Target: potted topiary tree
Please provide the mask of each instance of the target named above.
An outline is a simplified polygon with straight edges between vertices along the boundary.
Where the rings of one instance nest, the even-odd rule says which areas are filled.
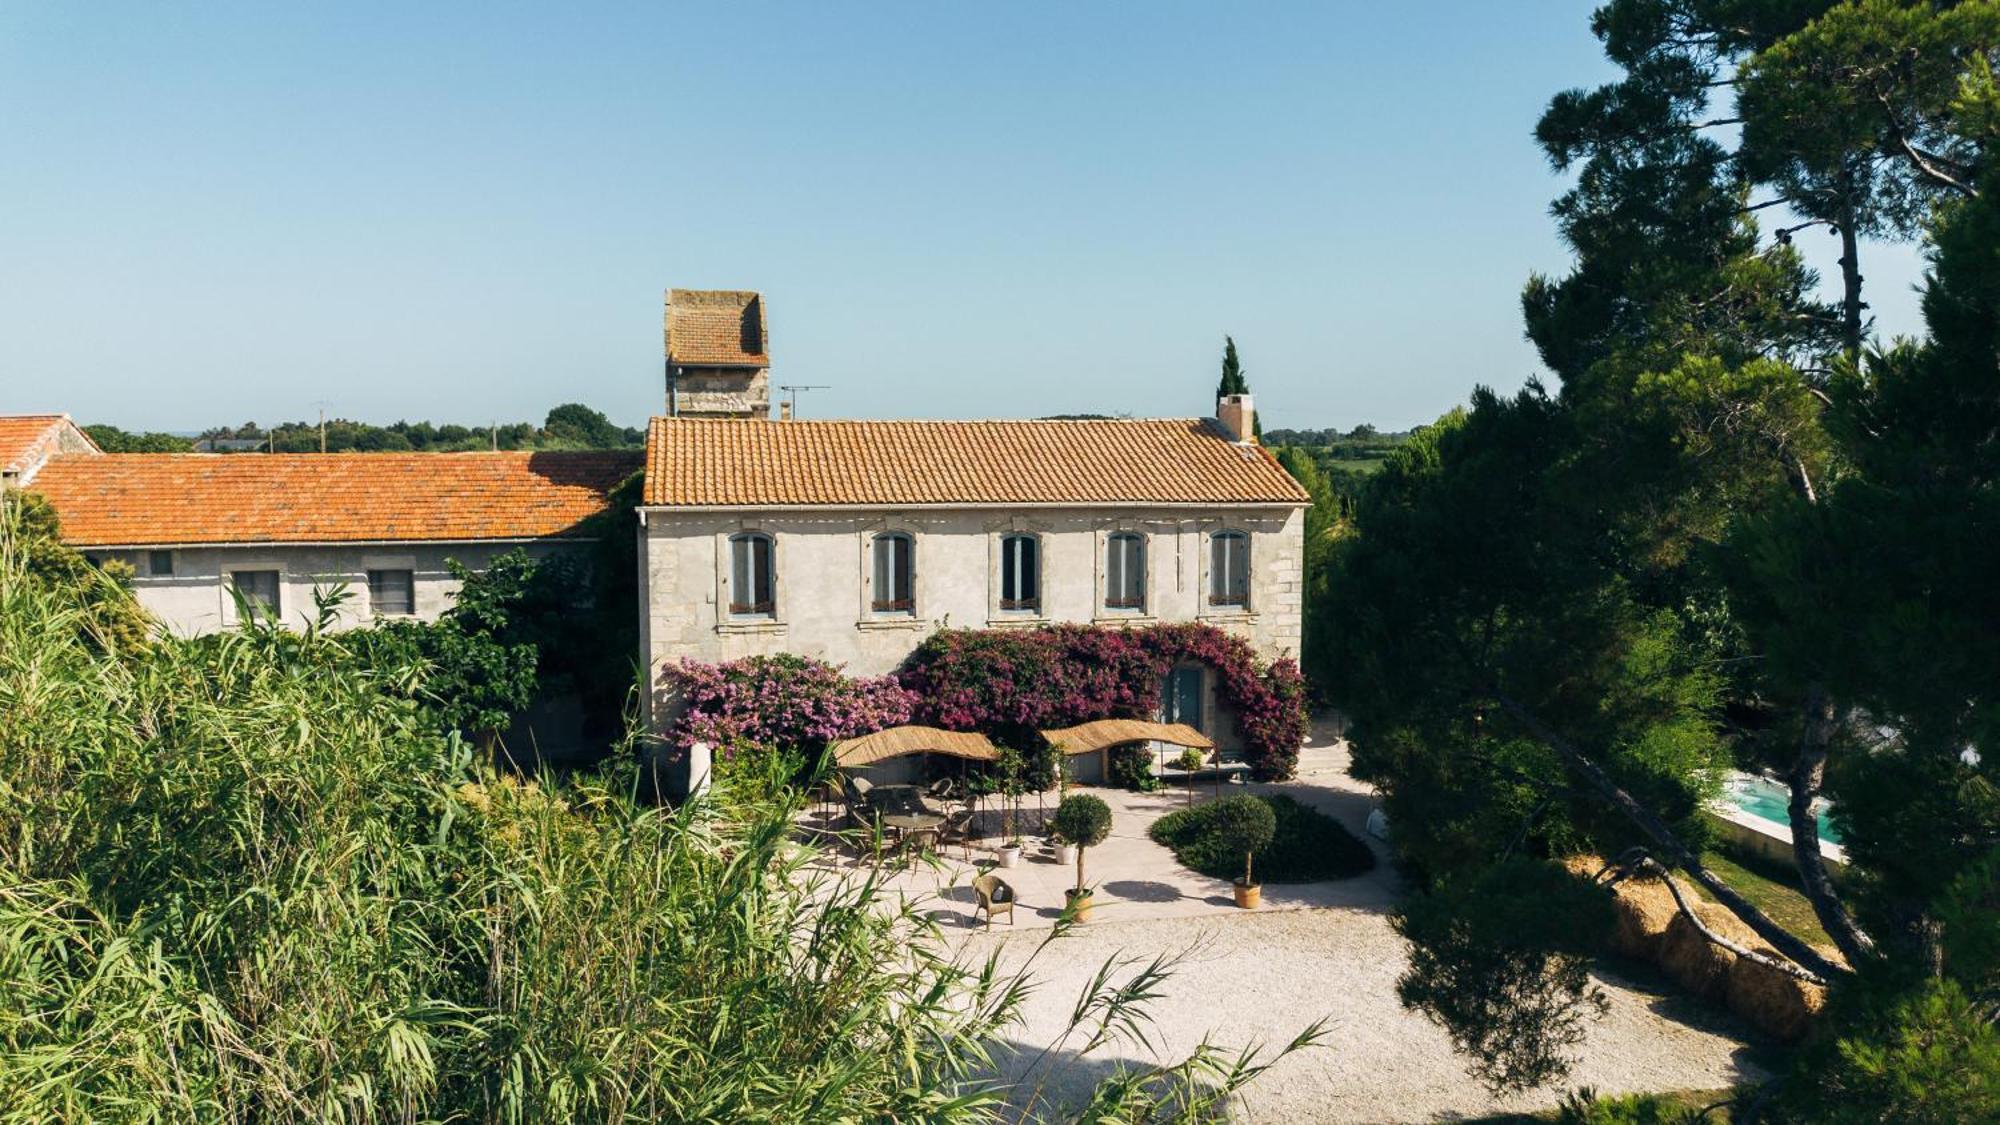
[[[1057,808],[1054,820],[1056,830],[1062,839],[1076,848],[1077,886],[1065,892],[1073,916],[1077,922],[1087,921],[1093,892],[1085,885],[1084,850],[1102,843],[1108,836],[1112,822],[1111,810],[1102,799],[1086,794],[1077,794],[1065,798]]]
[[[1212,806],[1214,819],[1212,828],[1219,847],[1227,854],[1242,854],[1245,859],[1245,874],[1233,883],[1235,904],[1244,909],[1256,909],[1261,903],[1261,887],[1254,881],[1253,854],[1271,843],[1276,831],[1275,815],[1267,803],[1254,796],[1242,795],[1224,799]]]
[[[1200,750],[1192,747],[1184,749],[1175,762],[1176,766],[1186,774],[1187,804],[1191,807],[1195,784],[1195,773],[1201,769],[1205,760]]]
[[[999,750],[998,767],[998,787],[1002,800],[1002,842],[997,850],[998,864],[1001,868],[1012,869],[1019,864],[1023,850],[1023,843],[1018,830],[1021,798],[1023,791],[1023,758],[1018,750],[1003,746]]]

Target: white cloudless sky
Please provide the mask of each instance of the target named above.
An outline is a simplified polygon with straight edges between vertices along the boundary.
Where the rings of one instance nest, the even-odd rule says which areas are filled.
[[[333,414],[371,421],[537,421],[556,402],[583,401],[635,426],[661,402],[661,299],[665,287],[758,288],[768,297],[775,383],[830,384],[802,400],[807,417],[1018,417],[1054,413],[1207,414],[1224,334],[1236,337],[1267,426],[1407,426],[1432,419],[1480,383],[1513,389],[1538,368],[1517,311],[1522,281],[1566,266],[1546,206],[1564,185],[1532,144],[1531,128],[1550,95],[1611,74],[1587,28],[1591,2],[1461,3],[1375,4],[157,5],[22,3],[0,6],[0,413],[49,409],[132,428],[185,430]],[[1864,263],[1881,332],[1916,333],[1917,250],[1872,246]],[[1834,240],[1801,236],[1816,266],[1831,274]]]

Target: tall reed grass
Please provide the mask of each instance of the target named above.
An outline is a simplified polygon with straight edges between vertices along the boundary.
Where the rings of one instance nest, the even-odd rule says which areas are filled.
[[[442,736],[396,681],[421,669],[371,667],[329,632],[264,627],[198,640],[122,646],[93,639],[87,599],[29,572],[16,528],[0,519],[0,1121],[817,1121],[985,1119],[1009,1115],[987,1051],[1015,1016],[1027,979],[945,958],[911,909],[885,897],[872,879],[833,879],[792,836],[793,797],[783,793],[662,811],[633,801],[629,775],[525,783],[493,772],[456,736]],[[1207,1050],[1182,1065],[1122,1071],[1084,1113],[1094,1120],[1143,1120],[1213,1111],[1263,1063]],[[1122,1027],[1143,997],[1107,980],[1077,1018]]]

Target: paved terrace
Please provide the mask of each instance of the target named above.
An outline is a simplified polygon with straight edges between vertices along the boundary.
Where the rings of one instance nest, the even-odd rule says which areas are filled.
[[[974,962],[996,953],[1005,969],[1027,965],[1036,984],[1017,1027],[997,1054],[1003,1078],[1016,1083],[1015,1104],[1074,1104],[1115,1065],[1179,1061],[1207,1037],[1227,1047],[1283,1042],[1318,1018],[1334,1021],[1328,1047],[1290,1057],[1255,1081],[1230,1116],[1240,1120],[1364,1122],[1439,1121],[1551,1107],[1567,1088],[1586,1085],[1604,1093],[1717,1089],[1762,1076],[1753,1039],[1730,1016],[1679,994],[1655,974],[1614,964],[1592,974],[1611,1000],[1607,1016],[1591,1026],[1574,1072],[1563,1087],[1496,1099],[1467,1074],[1442,1030],[1398,1004],[1394,983],[1407,965],[1407,951],[1386,917],[1401,888],[1381,846],[1362,831],[1372,804],[1368,790],[1347,775],[1347,748],[1320,731],[1301,755],[1299,777],[1282,785],[1225,787],[1226,792],[1282,792],[1336,817],[1378,850],[1377,870],[1352,880],[1293,886],[1266,884],[1262,911],[1236,909],[1227,882],[1187,872],[1145,834],[1150,822],[1187,801],[1180,789],[1145,795],[1092,786],[1114,809],[1113,836],[1086,854],[1086,876],[1098,891],[1091,921],[1043,949],[1074,873],[1037,845],[1016,869],[1000,872],[1021,894],[1015,927],[999,923],[990,934],[975,924],[969,882],[998,839],[975,845],[969,864],[954,845],[935,870],[923,867],[893,873],[890,884],[937,920],[949,948]],[[1081,1061],[1041,1049],[1057,1040],[1079,994],[1107,958],[1144,959],[1165,952],[1185,957],[1149,1008],[1148,1044],[1118,1042]],[[833,861],[859,874],[868,864],[850,855]],[[1212,785],[1196,799],[1213,799]]]
[[[1072,792],[1088,792],[1105,800],[1113,812],[1112,833],[1104,844],[1085,850],[1085,881],[1096,889],[1090,924],[1244,914],[1234,904],[1230,882],[1186,870],[1146,834],[1153,821],[1188,804],[1188,790],[1178,786],[1147,794],[1102,786],[1078,786]],[[931,866],[885,855],[882,863],[890,885],[947,929],[973,927],[977,903],[969,881],[989,868],[1011,885],[1019,897],[1014,928],[1052,928],[1064,905],[1064,889],[1075,886],[1075,867],[1059,863],[1041,835],[1037,802],[1031,796],[1024,801],[1023,836],[1027,845],[1022,862],[1012,869],[998,870],[995,850],[1002,843],[998,807],[989,807],[979,822],[987,837],[973,841],[969,853],[955,842],[938,850]],[[1221,794],[1283,793],[1335,817],[1362,838],[1371,800],[1367,790],[1346,775],[1346,746],[1328,740],[1305,748],[1296,780],[1279,784],[1223,784]],[[1263,884],[1263,911],[1321,908],[1387,909],[1401,890],[1379,841],[1369,840],[1377,850],[1379,864],[1373,873],[1350,880],[1307,884]],[[1192,797],[1197,804],[1215,799],[1217,786],[1211,781],[1198,784]],[[874,861],[848,852],[839,861],[857,869]],[[1040,807],[1052,816],[1057,799],[1054,790],[1044,795]],[[827,817],[816,817],[808,823],[827,824]]]

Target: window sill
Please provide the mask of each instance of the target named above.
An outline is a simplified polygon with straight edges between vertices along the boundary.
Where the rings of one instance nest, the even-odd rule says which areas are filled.
[[[856,628],[861,631],[906,631],[926,628],[928,624],[927,620],[911,615],[872,617],[861,619],[856,622]]]
[[[1256,624],[1259,615],[1248,607],[1238,606],[1205,606],[1198,615],[1199,619],[1247,624]]]
[[[720,635],[776,635],[785,633],[788,627],[785,621],[767,619],[765,620],[724,620],[718,623],[714,630]]]
[[[1031,629],[1049,624],[1052,620],[1043,613],[1004,612],[999,615],[989,615],[987,626],[993,629]]]
[[[1158,623],[1158,618],[1150,613],[1107,611],[1100,610],[1093,620],[1093,624],[1103,626],[1130,625],[1150,625]]]

